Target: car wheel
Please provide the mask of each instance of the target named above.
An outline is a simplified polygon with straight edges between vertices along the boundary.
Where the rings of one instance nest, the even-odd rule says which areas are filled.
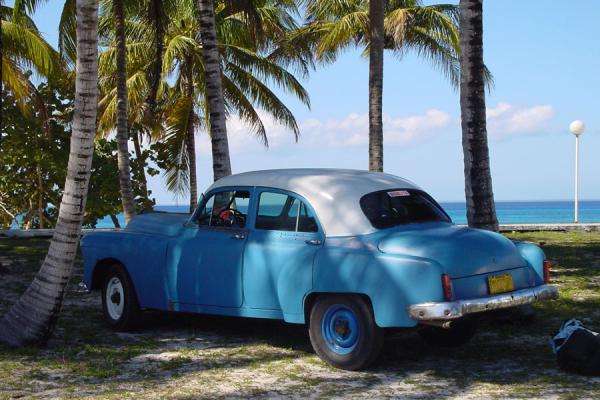
[[[453,322],[449,328],[445,328],[429,326],[421,328],[418,332],[421,338],[428,344],[437,347],[454,347],[462,345],[468,342],[474,335],[477,329],[477,322],[471,319],[461,319]]]
[[[337,368],[348,370],[358,370],[366,367],[376,360],[381,351],[384,336],[383,329],[376,325],[371,307],[365,300],[357,296],[332,295],[318,298],[311,310],[309,332],[310,340],[315,351],[321,359]]]
[[[133,329],[138,325],[141,312],[133,285],[126,271],[120,266],[111,266],[105,276],[102,293],[102,301],[104,317],[112,329],[120,331],[125,331]]]

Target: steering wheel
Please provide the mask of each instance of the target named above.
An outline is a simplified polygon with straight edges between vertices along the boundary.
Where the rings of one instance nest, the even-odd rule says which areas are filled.
[[[223,224],[223,226],[234,226],[236,223],[239,227],[243,227],[245,225],[246,217],[243,213],[238,210],[231,208],[225,208],[218,213],[218,218]]]

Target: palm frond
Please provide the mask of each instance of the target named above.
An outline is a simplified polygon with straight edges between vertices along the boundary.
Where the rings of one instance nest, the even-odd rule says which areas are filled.
[[[58,41],[59,50],[61,57],[66,60],[67,64],[72,67],[75,65],[77,47],[76,44],[76,0],[65,0],[60,19],[58,31],[59,32]]]
[[[34,69],[40,76],[50,76],[58,70],[60,64],[58,55],[54,49],[40,36],[39,32],[31,30],[22,25],[9,21],[3,21],[2,25],[3,47],[3,55],[13,58],[20,65],[26,68]]]
[[[300,131],[293,114],[269,88],[259,79],[249,72],[236,65],[228,64],[225,72],[229,80],[236,82],[241,91],[257,106],[272,115],[276,121],[290,129],[294,134],[296,138],[300,135]]]
[[[229,109],[229,113],[236,112],[241,119],[250,125],[251,129],[259,139],[263,143],[265,147],[269,146],[267,133],[264,125],[258,113],[251,102],[240,88],[225,75],[224,75],[222,80],[223,84],[223,94],[227,105]]]
[[[190,186],[189,167],[190,160],[186,144],[186,138],[189,125],[195,123],[189,119],[192,117],[193,103],[193,98],[187,97],[182,97],[169,109],[166,124],[166,132],[163,142],[170,151],[166,161],[168,166],[165,171],[164,175],[167,185],[167,189],[179,196],[185,196],[189,191]]]
[[[229,45],[223,45],[222,48],[226,56],[226,68],[233,64],[246,70],[255,76],[261,81],[267,83],[271,83],[286,91],[295,95],[297,99],[310,108],[310,99],[308,93],[294,75],[276,63],[251,51],[240,47]]]

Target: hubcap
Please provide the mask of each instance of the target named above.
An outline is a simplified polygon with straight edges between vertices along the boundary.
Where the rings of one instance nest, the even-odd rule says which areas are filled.
[[[326,344],[333,351],[338,354],[347,354],[353,351],[356,347],[359,341],[360,331],[358,319],[353,311],[349,308],[343,305],[336,304],[329,307],[325,313],[322,320],[322,334]]]
[[[111,319],[118,320],[122,315],[124,307],[124,291],[123,286],[119,278],[114,277],[107,283],[106,294],[106,305],[107,311]]]

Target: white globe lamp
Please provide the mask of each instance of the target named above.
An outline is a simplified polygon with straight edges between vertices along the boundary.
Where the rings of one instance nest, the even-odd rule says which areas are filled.
[[[574,120],[569,126],[570,132],[577,137],[581,136],[584,132],[585,128],[585,124],[580,120]]]

